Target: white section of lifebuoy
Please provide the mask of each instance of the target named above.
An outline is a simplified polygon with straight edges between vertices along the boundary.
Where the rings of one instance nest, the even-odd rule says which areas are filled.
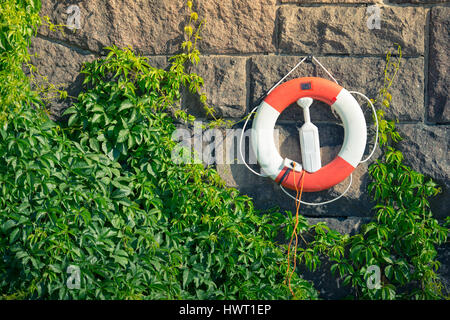
[[[264,173],[273,179],[276,178],[284,167],[284,161],[277,150],[274,139],[274,130],[275,124],[280,113],[267,103],[263,101],[257,110],[257,113],[253,122],[253,127],[251,137],[252,147],[258,161]]]
[[[364,115],[356,99],[344,88],[341,91],[336,98],[336,102],[331,106],[338,114],[343,122],[344,130],[344,141],[338,155],[354,167],[356,168],[360,162],[365,151],[367,139],[367,129]]]
[[[344,128],[344,141],[338,155],[346,161],[352,166],[356,168],[360,161],[364,153],[367,139],[366,122],[362,111],[357,101],[346,89],[342,89],[338,95],[335,102],[332,106],[336,111],[342,120]],[[277,177],[285,166],[285,159],[282,158],[278,151],[273,137],[275,124],[280,114],[277,110],[264,101],[258,108],[253,124],[253,130],[251,136],[253,150],[260,165],[264,173],[273,179]],[[300,171],[302,166],[299,166]]]

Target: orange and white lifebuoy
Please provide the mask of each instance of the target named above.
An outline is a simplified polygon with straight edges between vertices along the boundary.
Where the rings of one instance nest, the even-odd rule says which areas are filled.
[[[331,81],[316,77],[305,77],[289,81],[275,88],[263,101],[258,108],[254,123],[251,137],[253,150],[264,173],[283,186],[292,190],[298,189],[302,175],[304,175],[303,192],[315,192],[328,189],[341,182],[350,175],[360,162],[365,150],[367,138],[367,130],[365,118],[360,106],[353,96],[346,89]],[[290,105],[302,98],[307,97],[321,101],[331,106],[341,118],[344,128],[344,140],[340,152],[333,161],[314,172],[307,172],[298,164],[289,159],[283,159],[277,150],[274,139],[274,128],[279,115]],[[293,170],[300,173],[294,173]]]

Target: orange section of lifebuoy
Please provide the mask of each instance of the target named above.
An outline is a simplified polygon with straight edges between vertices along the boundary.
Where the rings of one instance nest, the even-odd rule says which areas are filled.
[[[281,185],[292,190],[300,189],[300,181],[303,174],[305,174],[303,185],[303,190],[306,192],[316,192],[328,189],[341,182],[349,176],[355,168],[342,158],[338,156],[331,162],[314,173],[309,173],[304,170],[301,172],[292,173],[292,169],[283,180]],[[282,178],[288,169],[285,167],[278,176],[275,181],[279,183]],[[294,174],[295,176],[295,182],[294,179]]]
[[[338,95],[343,88],[337,84],[326,79],[314,77],[307,77],[303,78],[298,78],[287,82],[279,86],[275,89],[266,97],[264,101],[276,110],[281,113],[290,105],[294,103],[299,99],[305,97],[309,97],[326,103],[331,106],[335,102]],[[331,162],[314,173],[310,173],[304,170],[302,173],[298,172],[294,173],[286,167],[282,169],[275,181],[287,188],[295,190],[300,187],[299,183],[303,174],[305,174],[303,189],[306,192],[315,192],[325,190],[330,188],[346,179],[352,172],[355,168],[342,158],[338,156]],[[291,171],[286,174],[287,169]]]
[[[326,103],[331,106],[336,100],[337,96],[343,88],[337,84],[326,79],[314,77],[303,77],[305,78],[300,78],[289,81],[279,86],[270,93],[264,100],[267,103],[281,113],[290,105],[294,103],[299,99],[305,97],[309,97]]]

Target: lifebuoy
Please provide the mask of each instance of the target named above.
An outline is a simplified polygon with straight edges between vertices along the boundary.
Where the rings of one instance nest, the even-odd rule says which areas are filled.
[[[258,108],[253,125],[251,137],[252,147],[258,162],[265,174],[283,186],[292,190],[299,188],[300,180],[304,173],[303,192],[315,192],[328,189],[344,180],[350,175],[360,162],[365,150],[367,138],[367,130],[365,118],[360,106],[353,96],[346,89],[331,81],[316,77],[305,77],[289,81],[275,88],[263,101]],[[331,106],[341,118],[344,128],[344,140],[340,152],[334,160],[313,173],[303,170],[301,165],[292,166],[292,160],[282,158],[277,150],[274,139],[274,127],[279,116],[288,106],[305,97],[321,101]]]

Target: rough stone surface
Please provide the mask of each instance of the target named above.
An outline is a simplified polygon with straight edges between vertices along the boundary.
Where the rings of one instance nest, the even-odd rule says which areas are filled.
[[[315,271],[311,271],[303,265],[299,266],[299,272],[303,278],[310,281],[314,284],[314,288],[318,290],[320,299],[333,300],[350,299],[354,299],[355,295],[354,291],[351,287],[343,285],[343,279],[342,279],[331,272],[331,266],[335,263],[321,256],[320,258],[321,264]]]
[[[445,3],[449,3],[450,1],[450,0],[389,0],[389,2],[394,3],[398,3],[405,4],[409,3],[416,4],[432,4]]]
[[[284,4],[294,3],[299,4],[321,3],[326,4],[356,4],[375,3],[383,1],[381,0],[280,0],[281,3]]]
[[[212,53],[218,52],[225,53],[233,53],[275,52],[275,40],[276,28],[275,24],[276,14],[276,0],[234,0],[222,1],[200,0],[198,7],[199,17],[206,17],[206,23],[202,32],[202,36],[205,40],[200,43],[200,47],[203,52]]]
[[[80,72],[84,62],[89,62],[100,57],[87,51],[68,46],[55,40],[51,41],[37,37],[32,39],[29,51],[32,56],[32,63],[36,66],[39,73],[42,77],[47,77],[48,81],[62,90],[67,90],[69,97],[66,99],[55,99],[51,101],[48,106],[52,115],[55,119],[59,118],[63,110],[70,106],[78,95],[81,90],[84,77]],[[167,58],[163,56],[153,56],[148,58],[150,65],[159,68],[165,68],[167,64]]]
[[[450,69],[450,60],[449,56],[450,48],[450,7],[436,7],[431,10],[430,43],[429,70],[429,77],[428,90],[429,96],[428,121],[443,123],[450,123],[450,103],[448,96],[450,85],[450,76],[447,74]]]
[[[203,92],[208,96],[207,103],[217,111],[217,116],[226,117],[239,117],[243,116],[246,110],[247,100],[246,75],[246,58],[240,57],[203,57],[198,66],[191,70],[203,77],[205,83]],[[186,90],[184,91],[183,106],[192,114],[198,117],[205,117],[204,109],[197,94],[193,94]]]
[[[424,174],[434,179],[442,188],[442,193],[435,197],[431,202],[431,207],[434,214],[438,217],[445,217],[449,215],[449,207],[448,200],[450,196],[450,164],[448,159],[448,155],[450,142],[450,126],[432,126],[420,125],[404,124],[398,126],[400,133],[404,140],[399,143],[398,147],[403,153],[405,158],[405,162],[415,170]]]
[[[390,109],[386,112],[387,117],[404,121],[414,121],[423,120],[424,114],[424,78],[423,74],[424,58],[404,58],[402,62],[402,67],[390,90],[393,98]],[[382,87],[385,62],[383,58],[370,57],[366,58],[338,57],[319,57],[318,60],[325,66],[341,85],[350,91],[358,91],[374,99]],[[301,57],[277,56],[259,56],[251,58],[250,69],[251,99],[253,103],[267,90],[299,62]],[[329,106],[317,101],[311,108],[311,116],[313,121],[341,121],[331,113]],[[325,72],[318,66],[313,67],[310,63],[303,63],[287,80],[298,77],[315,76],[329,79]],[[280,120],[304,121],[302,111],[294,104],[280,116]],[[364,108],[367,121],[371,121],[371,113],[369,108]],[[364,100],[359,99],[361,105],[365,105]]]
[[[279,47],[284,53],[343,54],[375,54],[384,55],[387,48],[391,47],[393,43],[401,44],[404,55],[415,56],[424,54],[424,35],[426,16],[426,11],[419,7],[381,7],[381,29],[370,30],[367,25],[368,16],[365,7],[339,7],[335,6],[313,7],[304,7],[284,6],[279,9],[280,32],[279,37]]]
[[[129,1],[121,0],[112,0],[102,4],[92,1],[77,2],[81,13],[81,30],[73,32],[66,28],[64,35],[59,32],[50,32],[47,27],[40,28],[39,32],[44,35],[64,41],[95,52],[101,52],[103,47],[115,44],[120,47],[130,46],[143,54],[171,54],[178,51],[184,36],[183,31],[188,13],[184,0],[176,0],[134,1],[132,6]],[[202,36],[205,40],[200,43],[203,52],[273,52],[275,48],[273,41],[275,29],[275,0],[252,1],[248,0],[234,1],[208,1],[196,1],[200,18],[209,18],[202,31]],[[43,2],[41,16],[48,15],[52,21],[61,24],[67,24],[68,15],[65,10],[73,3],[67,1],[48,0]]]
[[[88,52],[67,47],[67,46],[39,38],[33,38],[30,46],[29,51],[32,56],[31,63],[36,66],[39,74],[43,77],[47,77],[48,81],[56,86],[60,89],[67,91],[69,96],[73,97],[77,97],[80,91],[84,77],[79,73],[84,62],[93,60],[97,57]],[[75,100],[70,97],[66,99],[56,99],[50,102],[48,107],[55,118],[59,118],[61,111],[70,105]],[[42,78],[39,75],[37,79]]]
[[[61,32],[50,32],[47,27],[40,28],[39,33],[46,36],[59,39],[66,42],[95,52],[100,53],[105,46],[116,45],[120,47],[129,46],[144,54],[153,54],[172,53],[178,50],[181,44],[183,35],[184,21],[187,11],[184,7],[185,1],[181,0],[163,1],[165,0],[147,1],[139,0],[130,5],[130,1],[120,0],[112,0],[100,3],[94,1],[79,1],[75,3],[80,7],[81,29],[74,32],[66,28],[64,36]],[[52,22],[66,25],[68,17],[66,10],[74,2],[66,1],[47,0],[42,2],[41,16],[50,16]]]
[[[358,233],[362,225],[370,222],[371,218],[350,217],[346,218],[307,218],[308,223],[312,225],[321,222],[325,222],[328,227],[339,232],[343,234],[353,235]]]
[[[380,0],[280,0],[281,3],[285,4],[294,3],[303,4],[314,3],[335,4],[347,3],[354,4],[365,3],[369,3],[380,2]]]
[[[443,245],[438,248],[437,249],[438,252],[437,259],[441,264],[440,269],[439,267],[438,273],[443,284],[445,288],[446,295],[450,294],[450,246],[447,241],[447,243]]]

